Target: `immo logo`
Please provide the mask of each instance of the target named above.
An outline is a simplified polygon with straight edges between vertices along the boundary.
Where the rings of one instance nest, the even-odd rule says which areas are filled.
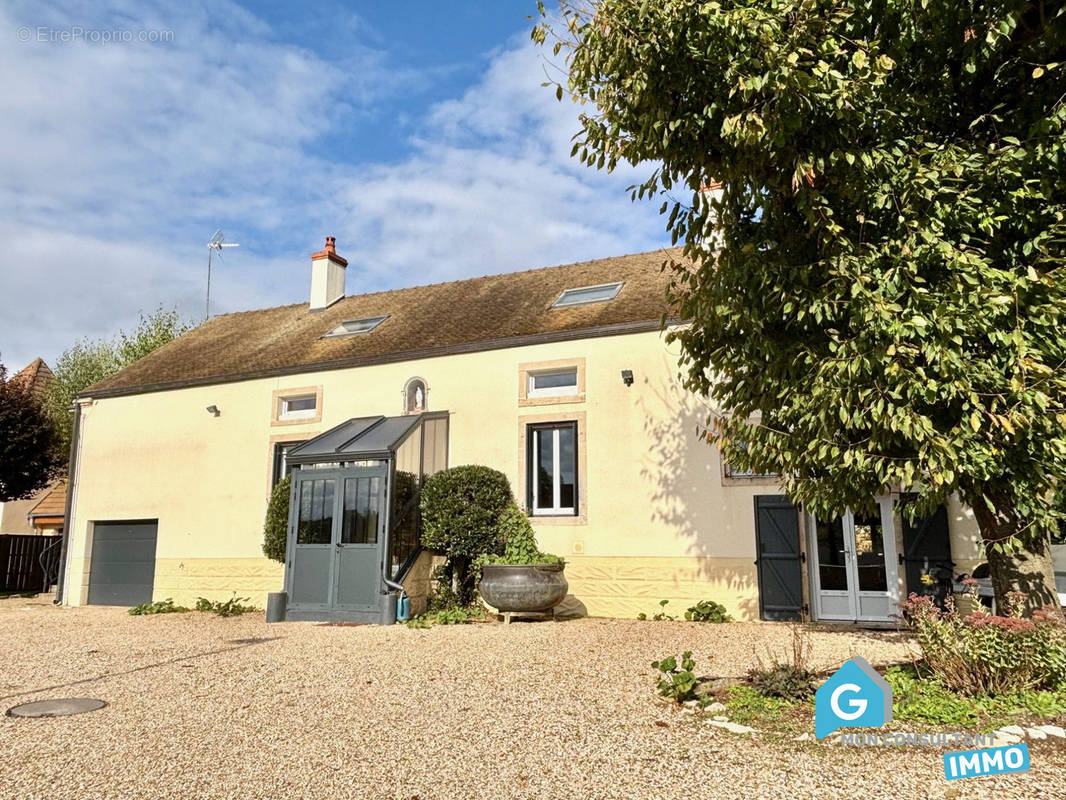
[[[949,780],[1010,772],[1024,772],[1030,770],[1030,758],[1027,744],[1017,744],[986,749],[944,754],[943,758],[946,778]]]
[[[857,656],[842,665],[815,693],[815,731],[817,739],[822,739],[841,727],[878,727],[892,720],[892,688],[864,658]]]

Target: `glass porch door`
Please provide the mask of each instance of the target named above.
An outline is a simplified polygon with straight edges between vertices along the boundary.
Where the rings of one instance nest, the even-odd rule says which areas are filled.
[[[383,537],[385,520],[384,503],[385,470],[360,469],[347,471],[343,483],[343,492],[339,502],[341,514],[334,551],[335,556],[333,609],[353,611],[372,611],[378,608],[382,586],[382,560],[380,547]]]
[[[289,605],[295,608],[310,611],[377,611],[382,587],[382,561],[381,548],[385,523],[384,504],[386,471],[383,466],[374,468],[316,469],[299,469],[293,472],[290,518],[290,545],[288,579]]]
[[[896,612],[899,599],[897,565],[892,502],[891,498],[880,498],[874,513],[855,514],[850,511],[832,521],[810,517],[810,546],[812,569],[811,581],[815,618],[828,620],[888,622]]]

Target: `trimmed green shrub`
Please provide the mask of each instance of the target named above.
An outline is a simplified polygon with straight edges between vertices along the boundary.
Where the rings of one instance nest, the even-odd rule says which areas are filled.
[[[284,563],[286,555],[287,531],[289,511],[291,478],[287,476],[273,488],[268,505],[264,526],[264,539],[262,549],[265,556],[273,560]]]
[[[504,512],[515,504],[508,479],[503,473],[485,466],[467,465],[443,470],[429,477],[423,486],[420,500],[423,545],[446,556],[452,580],[452,589],[462,604],[469,602],[473,595],[475,579],[471,567],[475,559],[485,554],[501,552],[504,547],[499,535],[499,522]]]

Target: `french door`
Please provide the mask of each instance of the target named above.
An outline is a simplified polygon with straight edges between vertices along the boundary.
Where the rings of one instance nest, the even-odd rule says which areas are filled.
[[[887,622],[898,612],[899,589],[892,499],[878,498],[875,512],[858,514],[848,511],[841,517],[823,520],[813,516],[809,516],[809,548],[812,566],[811,582],[815,616],[819,619],[849,621]]]

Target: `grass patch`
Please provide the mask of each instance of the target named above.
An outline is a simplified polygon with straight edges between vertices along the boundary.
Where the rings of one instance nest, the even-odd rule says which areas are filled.
[[[912,666],[893,666],[883,673],[893,690],[893,728],[913,730],[915,726],[951,730],[977,730],[988,732],[1009,724],[1033,724],[1066,715],[1066,688],[1057,691],[1031,690],[1007,693],[995,696],[981,695],[970,697],[953,692],[934,678],[925,676]],[[730,720],[772,733],[783,734],[813,729],[813,699],[787,699],[765,695],[751,685],[738,685],[727,688],[720,696]]]
[[[751,686],[738,685],[727,688],[724,701],[729,719],[740,724],[757,727],[761,724],[780,722],[785,713],[810,704],[800,700],[766,696]]]

